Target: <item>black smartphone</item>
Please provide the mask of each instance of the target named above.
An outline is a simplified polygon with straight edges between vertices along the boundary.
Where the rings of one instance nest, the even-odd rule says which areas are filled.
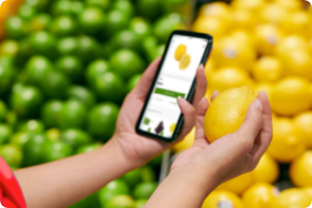
[[[174,31],[171,35],[165,49],[164,54],[148,94],[143,108],[136,125],[136,132],[140,135],[169,142],[175,141],[179,134],[184,122],[183,116],[177,102],[179,96],[189,101],[191,101],[195,92],[196,80],[196,72],[199,65],[201,64],[205,65],[211,50],[213,39],[211,35],[185,31]]]

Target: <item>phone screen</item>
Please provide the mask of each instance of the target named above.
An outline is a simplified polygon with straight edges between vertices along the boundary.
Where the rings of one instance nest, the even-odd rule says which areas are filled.
[[[140,130],[161,136],[164,138],[171,138],[176,128],[181,112],[177,102],[178,97],[186,98],[190,92],[196,73],[198,67],[201,62],[209,40],[203,38],[193,37],[174,34],[168,47],[167,54],[163,61],[155,86],[153,88],[150,98],[147,102],[146,110],[143,114],[142,120],[139,126]]]

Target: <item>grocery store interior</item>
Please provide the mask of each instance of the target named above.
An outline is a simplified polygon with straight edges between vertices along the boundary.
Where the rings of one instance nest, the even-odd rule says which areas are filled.
[[[213,36],[213,47],[204,69],[207,83],[205,98],[212,104],[212,94],[217,90],[222,94],[246,85],[255,96],[260,92],[265,91],[271,104],[273,128],[273,140],[253,170],[221,184],[207,196],[201,207],[206,208],[306,208],[312,203],[312,18],[312,3],[305,0],[144,0],[7,0],[0,3],[0,156],[14,173],[21,169],[53,162],[99,150],[108,143],[115,133],[117,119],[120,114],[126,114],[138,107],[134,103],[131,108],[122,105],[127,95],[137,87],[144,72],[155,59],[162,56],[171,33],[176,30],[184,30],[207,34]],[[158,156],[105,185],[89,196],[69,206],[71,208],[143,208],[160,184],[169,174],[171,165],[179,155],[193,146],[195,139],[195,126],[179,143],[175,144]],[[224,129],[218,129],[219,133],[227,132],[226,128],[240,128],[249,106],[242,95],[241,102],[233,102],[231,107],[214,114],[215,122],[223,122]],[[0,205],[2,197],[13,197],[5,194],[10,189],[5,183],[3,169],[0,160]],[[235,114],[235,105],[245,106],[241,122],[230,117]],[[121,115],[117,125],[126,123]],[[208,131],[218,131],[205,126],[206,136]],[[138,115],[131,121],[134,129]],[[229,116],[221,116],[225,110]],[[28,195],[23,193],[29,208],[27,200]]]

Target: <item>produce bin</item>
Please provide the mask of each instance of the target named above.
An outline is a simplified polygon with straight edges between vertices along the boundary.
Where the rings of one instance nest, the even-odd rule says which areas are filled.
[[[162,54],[168,36],[174,29],[186,29],[211,34],[214,38],[214,47],[205,69],[208,83],[207,98],[216,90],[222,92],[228,89],[247,85],[256,92],[266,91],[272,104],[274,132],[272,143],[255,170],[221,185],[213,195],[223,204],[256,208],[270,207],[272,203],[284,202],[285,206],[278,204],[276,208],[287,208],[293,204],[307,207],[306,201],[297,199],[312,199],[312,106],[312,8],[306,0],[237,0],[229,1],[143,0],[84,0],[67,1],[57,0],[7,0],[0,8],[0,156],[14,169],[20,168],[57,160],[76,154],[87,152],[100,147],[112,134],[120,106],[126,94],[135,86],[148,63]],[[130,196],[136,185],[132,181],[147,182],[154,186],[168,175],[172,163],[177,155],[191,147],[194,141],[194,130],[180,143],[144,167],[134,171],[113,182],[113,185],[131,187],[122,193]],[[103,193],[111,190],[103,189],[71,207],[101,207]],[[34,150],[49,141],[48,151],[36,154]],[[95,14],[93,19],[86,18],[89,12]],[[51,152],[58,151],[57,157]],[[56,146],[62,146],[62,150],[57,149]],[[99,120],[103,116],[108,120]]]
[[[76,0],[72,1],[54,0],[7,0],[0,6],[0,155],[13,170],[23,167],[27,167],[68,157],[72,155],[88,152],[100,147],[112,136],[114,127],[121,103],[128,92],[135,86],[144,70],[152,60],[161,55],[168,37],[174,29],[187,29],[191,24],[193,1],[181,0],[177,1],[121,0],[116,1],[108,0]],[[161,156],[152,161],[146,166],[132,172],[115,181],[111,185],[126,187],[124,194],[134,197],[132,192],[140,184],[144,183],[154,188],[157,184],[160,171]],[[105,193],[111,191],[109,186],[79,202],[71,207],[101,207]],[[137,194],[142,197],[142,191],[138,190]],[[87,17],[90,13],[94,14],[91,19]]]
[[[219,186],[204,203],[203,208],[207,208],[210,202],[219,200],[220,204],[230,204],[235,207],[243,206],[256,208],[269,207],[287,208],[295,205],[304,207],[308,207],[312,200],[311,192],[312,182],[311,146],[312,138],[312,101],[311,97],[312,75],[312,8],[310,2],[298,0],[275,0],[269,1],[263,0],[250,1],[244,0],[222,1],[210,1],[198,0],[195,6],[195,13],[192,30],[199,32],[212,34],[214,38],[214,44],[212,52],[205,68],[208,84],[206,96],[209,100],[213,91],[217,90],[221,92],[234,87],[248,86],[256,92],[266,91],[270,100],[273,113],[273,139],[270,146],[254,171],[231,180]],[[168,155],[163,163],[163,171],[165,175],[178,153],[191,147],[194,141],[194,130]]]

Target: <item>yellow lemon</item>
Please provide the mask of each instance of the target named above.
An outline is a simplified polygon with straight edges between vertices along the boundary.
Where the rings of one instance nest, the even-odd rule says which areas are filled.
[[[295,160],[293,162],[290,167],[289,174],[292,181],[295,185],[299,187],[312,186],[312,151],[310,150],[311,151],[307,151],[298,158]]]
[[[261,82],[272,82],[276,81],[281,77],[282,71],[282,65],[281,61],[277,58],[272,56],[264,56],[262,57],[256,61],[253,67],[252,74],[256,81]]]
[[[235,28],[247,30],[252,30],[256,24],[257,22],[257,16],[252,11],[248,10],[243,10],[237,9],[239,10],[234,10],[232,13],[232,19],[233,23],[235,26]]]
[[[231,3],[231,6],[232,4],[233,8],[243,10],[249,10],[253,12],[257,12],[266,4],[266,0],[255,0],[251,1],[247,0],[233,0]]]
[[[299,76],[312,80],[311,65],[312,67],[312,55],[309,51],[301,49],[296,49],[289,51],[282,56],[280,56],[280,60],[282,61],[284,69],[284,75],[290,75]]]
[[[277,84],[273,87],[272,94],[272,108],[275,113],[285,116],[292,116],[307,110],[312,106],[312,91],[311,84],[306,80],[302,78],[296,77],[289,77],[283,79],[276,83]]]
[[[262,55],[271,55],[275,54],[275,51],[278,44],[282,39],[283,35],[282,33],[277,26],[272,25],[268,24],[263,24],[255,27],[254,33],[256,45],[257,52]]]
[[[193,31],[201,33],[205,33],[210,34],[215,38],[219,38],[223,36],[229,29],[230,25],[228,21],[227,20],[215,17],[200,17],[198,18],[197,18],[193,25]]]
[[[257,83],[254,88],[255,95],[256,94],[257,94],[262,91],[265,91],[267,94],[269,100],[271,103],[272,97],[272,93],[273,85],[271,83],[259,82],[261,83]]]
[[[231,88],[244,86],[248,84],[249,78],[247,73],[243,70],[239,68],[233,67],[226,67],[224,68],[218,69],[209,75],[208,80],[208,84],[210,88],[214,91],[218,90],[218,91],[222,92],[226,90]]]
[[[176,123],[174,123],[170,126],[169,130],[170,129],[171,134],[173,134],[176,128]]]
[[[215,64],[214,60],[210,58],[207,62],[205,66],[205,74],[208,81],[208,76],[209,78],[212,72],[213,72],[215,68]]]
[[[281,192],[274,202],[272,204],[272,208],[305,208],[309,206],[311,202],[312,198],[304,191],[298,188],[292,188]]]
[[[271,143],[267,151],[269,155],[275,159],[276,160],[282,163],[287,163],[292,161],[297,158],[302,154],[304,153],[306,149],[305,145],[300,136],[298,136],[298,131],[295,126],[292,120],[288,118],[277,118],[273,119],[273,138]]]
[[[243,201],[246,206],[246,207],[255,208],[273,208],[271,205],[275,200],[279,193],[277,189],[272,185],[267,183],[256,183],[249,188],[245,191],[242,197]]]
[[[299,10],[303,8],[303,6],[301,2],[297,0],[274,0],[273,2],[282,7],[291,11],[294,11]]]
[[[251,79],[248,79],[246,85],[248,87],[250,87],[254,92],[257,84],[255,81],[256,80]]]
[[[231,14],[232,10],[232,8],[227,4],[223,2],[215,2],[207,4],[206,4],[201,7],[199,11],[199,16],[207,16],[221,18],[225,18],[230,19]]]
[[[312,199],[312,186],[310,186],[302,188],[302,190],[309,194]]]
[[[312,36],[308,42],[310,50],[311,52],[312,50]]]
[[[230,191],[238,195],[240,195],[244,193],[254,182],[253,176],[252,173],[247,173],[242,175],[241,175],[224,183],[217,187],[216,190],[225,190]]]
[[[312,111],[307,111],[309,112],[305,112],[298,115],[294,118],[294,122],[296,127],[300,130],[303,135],[302,136],[304,140],[306,145],[308,148],[312,148]]]
[[[255,39],[252,33],[246,30],[242,30],[243,29],[239,30],[235,30],[231,32],[233,33],[230,33],[230,36],[234,38],[234,39],[239,41],[244,42],[251,46],[255,46],[256,45],[255,40]]]
[[[272,3],[264,6],[260,13],[260,20],[264,23],[268,23],[273,24],[277,26],[281,26],[279,25],[290,15],[290,11],[287,9],[282,7],[277,4]]]
[[[278,179],[279,175],[279,167],[276,161],[271,158],[266,152],[261,158],[257,166],[256,167],[252,172],[254,179],[255,182],[274,183]]]
[[[206,97],[208,101],[211,102],[211,97],[213,93],[213,91],[209,88],[207,88],[205,96],[205,99]]]
[[[186,70],[190,64],[191,62],[191,56],[189,54],[185,54],[181,59],[179,62],[179,68],[182,70]]]
[[[245,207],[243,203],[239,197],[235,194],[228,191],[225,191],[217,190],[210,193],[210,194],[205,200],[202,206],[202,208],[219,208],[223,207],[236,208],[243,208]]]
[[[180,61],[182,57],[186,54],[187,49],[186,45],[182,44],[178,46],[175,52],[174,56],[177,61]]]
[[[250,70],[253,64],[256,59],[256,52],[253,46],[242,41],[234,41],[232,37],[225,37],[216,42],[216,43],[213,50],[212,56],[216,62],[217,66],[225,66],[240,67],[246,70]]]
[[[276,55],[281,56],[282,56],[285,54],[286,54],[295,49],[299,49],[303,50],[310,51],[310,49],[309,47],[306,39],[300,35],[290,35],[286,37],[283,37],[279,42],[276,48]]]
[[[311,48],[310,48],[306,39],[299,35],[292,35],[287,37],[286,37],[281,40],[276,49],[276,53],[280,58],[281,62],[282,60],[284,70],[283,74],[286,75],[291,75],[304,76],[305,78],[312,79],[312,75],[310,72],[310,68],[312,61]]]
[[[253,91],[248,87],[243,87],[239,88],[234,88],[226,91],[218,95],[212,102],[209,108],[206,113],[204,123],[204,127],[206,136],[210,142],[213,142],[221,137],[234,132],[238,130],[242,124],[245,118],[248,109],[250,104],[255,98]]]
[[[293,13],[291,13],[283,20],[285,21],[282,21],[281,25],[284,31],[288,34],[297,34],[304,35],[307,37],[311,37],[312,33],[312,26],[311,24],[312,20],[312,16],[305,11],[297,11]]]
[[[194,127],[186,137],[185,135],[185,138],[180,142],[173,147],[174,151],[176,152],[180,152],[190,148],[193,146],[195,139],[195,129]]]

